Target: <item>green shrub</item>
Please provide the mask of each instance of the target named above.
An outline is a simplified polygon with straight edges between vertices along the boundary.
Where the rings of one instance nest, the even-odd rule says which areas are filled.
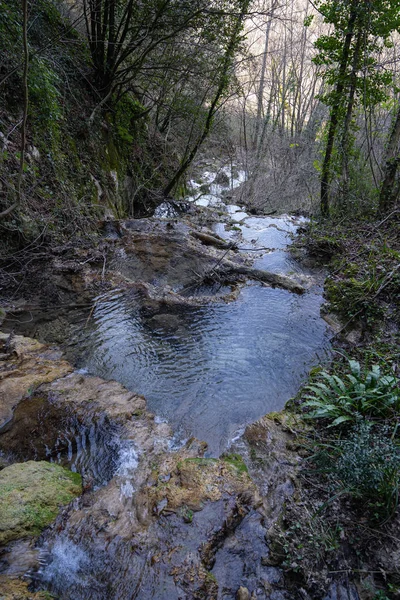
[[[375,518],[387,518],[392,515],[398,504],[399,496],[400,460],[400,448],[389,428],[384,426],[377,426],[368,421],[363,421],[354,427],[344,439],[337,439],[328,446],[323,447],[312,459],[327,475],[332,491],[336,494],[346,494],[365,503]]]
[[[304,388],[313,393],[306,396],[304,406],[312,410],[306,417],[316,419],[327,419],[331,421],[329,428],[345,423],[357,421],[361,417],[367,417],[386,418],[392,416],[400,410],[400,394],[399,381],[392,372],[388,374],[382,374],[380,366],[376,364],[369,369],[362,370],[359,363],[354,360],[348,360],[350,372],[343,377],[325,372],[320,373],[317,380]]]

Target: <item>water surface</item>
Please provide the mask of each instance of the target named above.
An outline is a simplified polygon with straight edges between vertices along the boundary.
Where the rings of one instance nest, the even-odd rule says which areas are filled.
[[[90,326],[79,340],[79,366],[106,379],[116,379],[129,389],[145,396],[149,407],[158,417],[168,420],[181,440],[193,436],[209,443],[209,454],[217,455],[228,447],[231,440],[248,423],[269,412],[282,409],[286,401],[296,393],[309,368],[327,348],[326,323],[321,319],[322,289],[316,284],[302,297],[280,289],[274,289],[252,282],[243,288],[237,300],[230,303],[218,302],[206,304],[202,307],[166,308],[164,313],[148,318],[141,308],[141,300],[138,295],[118,291],[98,298]],[[239,246],[254,251],[254,263],[256,267],[286,274],[303,274],[303,269],[285,250],[298,223],[291,218],[251,217],[246,216],[240,227],[241,233]],[[217,232],[231,238],[240,233],[225,230],[225,225],[219,224]]]

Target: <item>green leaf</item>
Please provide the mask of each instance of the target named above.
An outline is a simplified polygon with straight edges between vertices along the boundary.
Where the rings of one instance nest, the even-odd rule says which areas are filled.
[[[352,374],[358,378],[360,378],[361,372],[361,368],[359,362],[354,360],[349,360],[349,364]]]
[[[351,421],[353,420],[351,416],[347,416],[343,415],[338,417],[327,427],[334,427],[342,423]]]

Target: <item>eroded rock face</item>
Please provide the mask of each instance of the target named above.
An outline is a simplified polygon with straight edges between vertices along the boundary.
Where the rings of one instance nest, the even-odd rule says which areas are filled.
[[[37,535],[56,518],[61,506],[65,505],[81,494],[82,490],[80,475],[66,470],[58,465],[42,462],[29,461],[25,463],[17,463],[4,468],[0,473],[0,545],[5,544],[15,539]]]

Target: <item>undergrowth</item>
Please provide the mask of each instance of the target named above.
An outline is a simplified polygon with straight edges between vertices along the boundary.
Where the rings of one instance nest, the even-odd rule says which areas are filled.
[[[356,226],[350,217],[341,221],[318,221],[305,228],[296,244],[305,246],[315,259],[330,269],[325,288],[325,313],[336,313],[338,323],[333,341],[337,349],[329,367],[314,368],[307,383],[292,402],[291,407],[307,425],[301,432],[304,458],[300,469],[297,492],[287,503],[279,524],[271,534],[271,545],[276,548],[289,577],[301,578],[318,598],[333,579],[351,578],[357,585],[361,597],[370,600],[399,598],[400,585],[400,542],[398,536],[400,521],[399,497],[400,473],[400,347],[400,210],[395,210],[385,219],[359,218]]]

